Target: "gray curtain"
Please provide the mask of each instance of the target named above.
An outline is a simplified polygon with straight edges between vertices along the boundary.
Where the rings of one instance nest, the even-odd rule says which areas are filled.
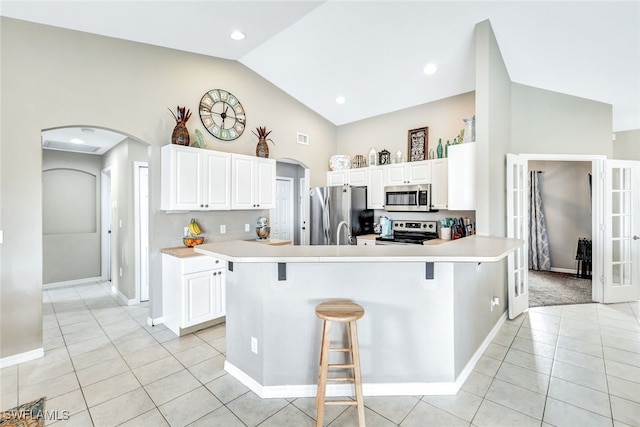
[[[551,266],[550,264],[549,247],[546,223],[543,205],[541,195],[539,177],[542,171],[529,171],[529,261],[528,259],[529,269],[538,270],[550,270]]]

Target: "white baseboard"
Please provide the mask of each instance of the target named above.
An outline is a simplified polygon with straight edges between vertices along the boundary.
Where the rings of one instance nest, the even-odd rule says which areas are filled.
[[[114,294],[126,305],[131,306],[129,305],[134,305],[139,303],[136,298],[132,299],[128,299],[125,295],[121,293],[119,289],[118,289],[113,285],[112,284],[111,289],[112,294]]]
[[[458,377],[455,382],[456,388],[453,394],[457,393],[464,383],[483,354],[497,334],[502,326],[505,322],[508,316],[508,309],[501,316],[488,335],[469,361]]]
[[[567,273],[572,274],[576,274],[576,270],[575,269],[559,268],[553,267],[549,270],[553,272]]]
[[[43,289],[49,289],[67,286],[71,286],[76,285],[88,283],[99,282],[103,279],[99,276],[97,277],[85,278],[59,282],[55,282],[43,284]]]
[[[159,325],[164,323],[164,321],[163,317],[156,318],[152,318],[148,317],[147,322],[148,325],[153,327],[154,326]]]
[[[497,334],[507,318],[507,311],[505,311],[454,382],[420,383],[362,383],[363,396],[392,396],[425,395],[455,395],[460,389],[485,351]],[[317,384],[272,386],[263,386],[244,372],[226,360],[224,366],[225,371],[238,380],[261,398],[285,398],[316,397]],[[349,384],[328,384],[326,394],[332,397],[353,396],[353,386]]]
[[[39,348],[34,350],[10,356],[5,357],[0,359],[0,369],[40,358],[44,357],[44,348]]]

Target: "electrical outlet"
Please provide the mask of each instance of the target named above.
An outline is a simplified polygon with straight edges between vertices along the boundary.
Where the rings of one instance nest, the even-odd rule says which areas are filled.
[[[123,223],[122,219],[119,219],[119,228],[122,228],[123,227]]]
[[[493,311],[494,307],[499,306],[500,303],[499,298],[500,297],[493,297],[491,301],[491,311]]]
[[[187,236],[188,234],[188,227],[184,227],[184,232],[183,236]]]
[[[251,351],[256,354],[258,353],[258,342],[257,338],[253,337],[251,337]]]
[[[220,225],[220,234],[225,234],[226,232],[226,225]]]
[[[4,243],[3,242],[4,237],[3,230],[0,230],[0,244]]]
[[[123,270],[120,266],[119,271],[119,277],[122,277],[123,275]]]
[[[251,231],[250,224],[245,224],[245,232],[249,232]]]

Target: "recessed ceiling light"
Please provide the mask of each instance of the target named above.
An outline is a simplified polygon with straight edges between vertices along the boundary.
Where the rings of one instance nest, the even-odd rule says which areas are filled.
[[[347,101],[346,100],[343,96],[338,96],[336,99],[336,103],[339,104],[343,104]]]
[[[428,75],[430,75],[434,74],[437,70],[437,66],[434,64],[429,64],[424,67],[423,72]]]
[[[84,144],[84,141],[80,139],[76,138],[72,138],[71,140],[70,138],[70,142],[74,144]]]
[[[237,31],[233,31],[230,36],[233,40],[243,40],[246,36],[243,32],[239,31],[235,30]]]

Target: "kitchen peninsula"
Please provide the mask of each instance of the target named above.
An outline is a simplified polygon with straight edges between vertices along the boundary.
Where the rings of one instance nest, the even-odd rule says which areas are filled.
[[[365,307],[365,315],[358,323],[364,395],[398,395],[451,394],[457,391],[506,317],[504,305],[496,309],[490,304],[493,297],[506,298],[506,257],[523,243],[519,240],[479,236],[473,236],[438,245],[380,246],[269,246],[240,241],[205,244],[195,248],[196,252],[227,261],[226,292],[227,351],[225,369],[262,397],[298,397],[315,396],[321,332],[321,323],[314,313],[316,304],[331,299],[350,299]],[[349,385],[333,385],[327,392],[334,395],[351,395]]]

